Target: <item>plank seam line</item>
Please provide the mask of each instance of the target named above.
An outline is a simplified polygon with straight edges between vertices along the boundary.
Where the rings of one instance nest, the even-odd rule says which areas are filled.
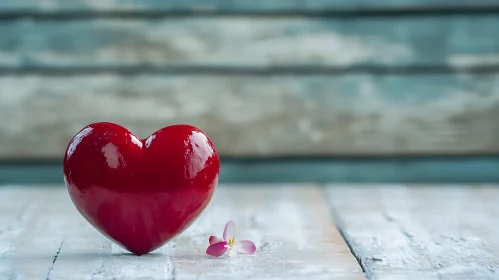
[[[173,265],[173,270],[172,268],[170,276],[171,278],[169,279],[173,280],[176,280],[176,269],[175,265]],[[170,255],[170,262],[174,263],[173,262],[173,259]]]
[[[173,255],[176,248],[176,242],[174,241],[172,241],[171,245],[167,245],[167,250],[169,261],[172,266],[172,269],[170,270],[170,274],[169,276],[171,280],[176,280],[176,267],[173,259]]]
[[[0,66],[0,75],[7,76],[21,76],[37,74],[47,76],[61,76],[107,74],[129,75],[148,74],[195,75],[217,76],[222,75],[238,76],[242,75],[259,76],[279,76],[302,75],[335,75],[339,76],[357,74],[382,75],[417,75],[440,74],[484,74],[499,73],[499,64],[481,65],[452,65],[448,64],[434,65],[425,65],[421,64],[401,66],[395,66],[375,64],[362,64],[350,66],[328,66],[308,65],[296,66],[298,65],[280,66],[246,66],[202,65],[189,65],[155,66],[146,64],[138,65],[96,66],[73,66],[69,67],[61,66],[34,65],[28,66]]]
[[[91,280],[94,280],[96,276],[104,272],[104,267],[106,259],[104,259],[101,265],[98,269],[93,271],[91,275]]]
[[[198,9],[198,10],[188,8],[172,10],[153,10],[135,11],[128,9],[120,9],[96,11],[60,10],[62,11],[41,11],[34,9],[21,8],[0,12],[0,21],[7,21],[31,19],[34,20],[55,20],[66,21],[87,19],[99,19],[103,18],[116,19],[149,19],[205,17],[215,18],[226,17],[270,18],[274,17],[278,18],[282,17],[293,18],[328,18],[349,19],[353,18],[408,17],[449,16],[457,16],[494,15],[499,13],[499,6],[494,4],[476,7],[470,6],[435,6],[382,8],[352,9],[326,7],[319,10],[300,10],[287,8],[265,11],[255,9],[243,10]]]
[[[100,267],[92,272],[92,274],[90,280],[94,280],[96,276],[104,272],[105,268],[104,270],[105,265],[111,254],[112,241],[107,240],[105,244],[104,249],[108,249],[109,252],[106,253],[102,261],[102,263]]]
[[[50,280],[50,275],[55,265],[56,259],[57,261],[58,255],[59,255],[64,244],[66,239],[66,237],[64,237],[58,249],[58,250],[54,256],[53,262],[52,263],[48,270],[46,278],[46,280]]]
[[[327,197],[328,197],[326,189],[327,187],[323,185],[320,187],[322,195],[326,202],[328,206],[330,215],[331,215],[334,220],[336,227],[347,245],[351,253],[355,258],[360,266],[365,276],[368,280],[372,279],[372,275],[371,274],[366,268],[359,253],[356,251],[349,239],[347,234],[342,230],[342,228],[339,217],[336,213],[334,207]]]
[[[359,264],[363,272],[367,279],[371,280],[371,273],[366,269],[365,264],[364,264],[360,255],[354,248],[352,243],[349,240],[346,233],[342,230],[341,225],[338,223],[336,223],[336,226],[345,242],[347,245],[350,251],[355,258]],[[333,211],[332,208],[331,206],[331,211]]]

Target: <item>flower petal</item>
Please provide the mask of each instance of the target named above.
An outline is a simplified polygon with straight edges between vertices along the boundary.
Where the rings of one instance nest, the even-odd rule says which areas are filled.
[[[209,239],[209,244],[211,245],[215,243],[217,243],[222,241],[224,240],[215,236],[210,236]]]
[[[226,225],[224,229],[223,236],[224,239],[227,243],[231,238],[235,237],[236,231],[235,227],[235,223],[233,221],[229,221]]]
[[[256,248],[255,244],[251,241],[247,240],[244,240],[240,241],[237,247],[238,251],[243,254],[251,255],[255,253],[256,249]]]
[[[206,251],[206,254],[216,257],[220,257],[221,256],[227,251],[227,246],[226,248],[227,243],[224,241],[216,243],[215,243],[209,246]]]

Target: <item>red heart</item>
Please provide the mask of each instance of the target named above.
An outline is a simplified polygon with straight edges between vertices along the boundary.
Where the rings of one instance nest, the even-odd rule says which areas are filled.
[[[64,161],[64,175],[69,194],[78,211],[98,230],[112,240],[136,255],[145,254],[161,246],[190,226],[208,204],[215,190],[218,179],[220,163],[215,147],[207,136],[197,128],[187,125],[172,125],[159,130],[144,140],[140,140],[124,127],[111,123],[93,123],[81,130],[70,142],[67,148]]]

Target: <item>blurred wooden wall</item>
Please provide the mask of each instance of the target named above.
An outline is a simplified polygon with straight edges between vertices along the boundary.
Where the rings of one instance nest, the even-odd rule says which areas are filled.
[[[190,123],[206,131],[223,156],[239,157],[311,156],[476,155],[499,154],[499,0],[270,0],[235,1],[223,0],[17,0],[0,2],[0,159],[53,159],[62,157],[69,139],[86,124],[98,121],[110,121],[122,124],[143,138],[159,128],[174,123]]]

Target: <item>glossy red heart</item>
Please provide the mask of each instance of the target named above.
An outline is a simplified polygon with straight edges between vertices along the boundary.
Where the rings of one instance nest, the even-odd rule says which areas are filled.
[[[111,123],[93,123],[82,129],[70,142],[67,148],[64,161],[64,178],[70,196],[78,211],[96,228],[103,234],[115,242],[136,255],[146,254],[161,246],[190,226],[208,204],[216,188],[219,172],[219,158],[212,142],[201,130],[189,125],[173,125],[160,129],[145,140],[139,139],[124,127]]]

